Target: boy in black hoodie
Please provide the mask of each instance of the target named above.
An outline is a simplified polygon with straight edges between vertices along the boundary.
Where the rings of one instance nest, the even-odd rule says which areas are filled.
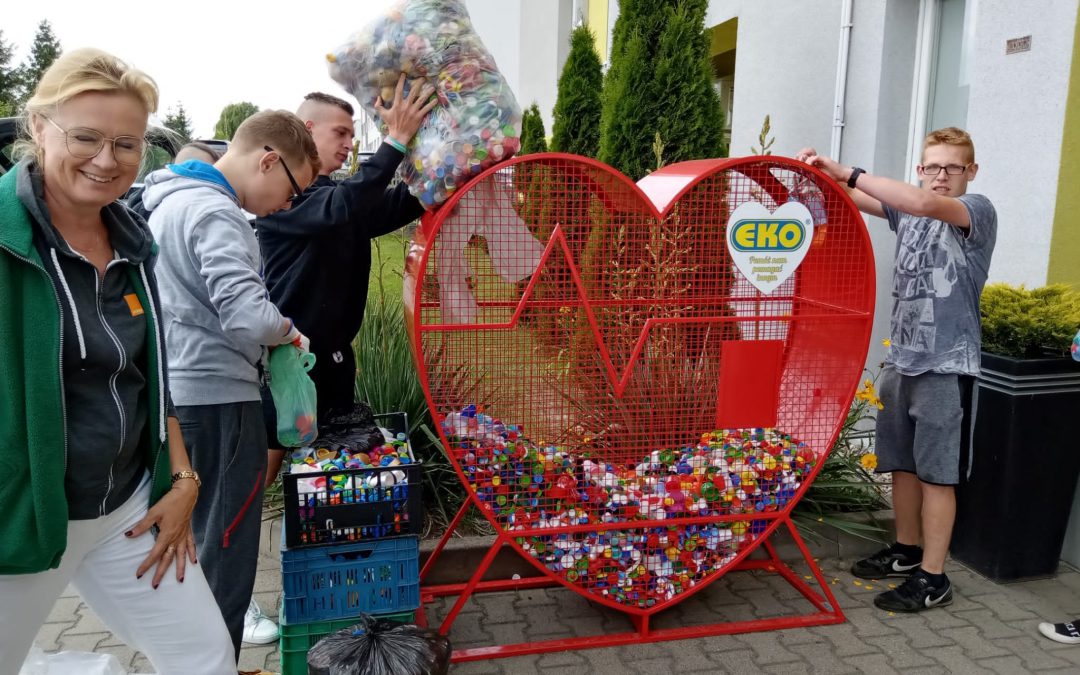
[[[375,106],[389,133],[377,152],[348,179],[336,184],[328,175],[343,165],[351,151],[354,131],[352,106],[344,100],[321,93],[308,94],[297,112],[314,137],[322,165],[321,173],[288,210],[255,220],[264,263],[264,276],[273,304],[294,320],[298,329],[309,338],[317,361],[310,374],[317,388],[319,419],[324,419],[330,411],[345,411],[353,406],[356,366],[351,344],[361,325],[366,303],[371,262],[370,240],[400,228],[420,217],[424,209],[404,184],[388,187],[405,153],[405,148],[436,101],[430,84],[414,83],[408,97],[403,96],[405,76],[400,77],[392,106],[386,109],[380,99]],[[283,451],[271,449],[266,484],[273,482]],[[264,392],[268,432],[277,427],[272,408]],[[269,437],[271,448],[276,447],[276,434]]]

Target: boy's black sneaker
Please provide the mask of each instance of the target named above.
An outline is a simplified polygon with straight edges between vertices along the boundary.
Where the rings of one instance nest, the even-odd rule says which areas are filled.
[[[917,556],[898,551],[896,543],[889,547],[881,550],[869,557],[855,562],[851,569],[851,573],[857,577],[874,580],[890,577],[908,577],[918,568],[922,561],[922,549],[918,547],[913,547],[917,552]]]
[[[902,584],[898,588],[882,593],[875,597],[874,604],[881,609],[894,612],[915,612],[951,604],[953,597],[951,583],[945,575],[941,575],[942,582],[935,584],[927,573],[920,568],[914,573]]]

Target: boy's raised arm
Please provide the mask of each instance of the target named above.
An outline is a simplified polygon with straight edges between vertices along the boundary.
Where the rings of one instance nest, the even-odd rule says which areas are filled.
[[[970,228],[970,217],[967,207],[959,199],[942,195],[896,180],[861,172],[856,178],[856,187],[850,190],[850,194],[861,211],[884,218],[884,212],[881,205],[886,204],[902,212],[917,216],[931,217],[964,229]],[[853,167],[843,165],[830,158],[818,155],[814,149],[808,147],[797,153],[796,158],[818,168],[842,185],[847,185],[853,173]]]

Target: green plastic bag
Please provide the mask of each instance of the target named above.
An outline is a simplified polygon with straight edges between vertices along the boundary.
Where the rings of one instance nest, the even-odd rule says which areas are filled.
[[[277,440],[285,447],[300,447],[311,443],[317,438],[317,399],[316,388],[308,373],[315,364],[316,358],[314,354],[301,350],[290,343],[272,349],[269,359],[269,384],[277,415]]]

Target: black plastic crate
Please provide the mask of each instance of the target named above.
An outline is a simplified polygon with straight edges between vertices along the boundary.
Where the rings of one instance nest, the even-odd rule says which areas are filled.
[[[423,524],[422,499],[422,465],[416,459],[407,437],[408,419],[405,413],[375,414],[376,423],[394,434],[404,434],[411,463],[392,467],[355,468],[333,471],[283,474],[285,543],[288,548],[311,546],[376,539],[386,537],[421,533]],[[310,492],[311,481],[324,478],[325,487]],[[317,440],[312,446],[320,447]]]

